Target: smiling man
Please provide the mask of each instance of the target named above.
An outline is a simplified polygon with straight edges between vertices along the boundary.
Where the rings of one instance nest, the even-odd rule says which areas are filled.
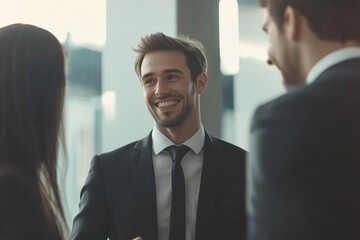
[[[206,89],[208,80],[207,73],[207,62],[202,44],[186,37],[173,38],[158,32],[142,38],[136,50],[138,54],[135,64],[135,69],[141,83],[146,104],[155,121],[154,127],[150,134],[143,139],[129,144],[111,152],[94,157],[89,175],[81,193],[80,210],[74,221],[71,239],[114,239],[125,240],[140,237],[145,240],[211,240],[226,239],[241,240],[245,238],[245,151],[233,145],[213,137],[201,125],[200,96]]]

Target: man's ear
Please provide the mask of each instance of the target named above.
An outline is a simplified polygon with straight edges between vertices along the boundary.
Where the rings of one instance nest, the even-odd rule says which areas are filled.
[[[293,41],[298,41],[298,40],[300,37],[301,31],[300,33],[301,16],[299,12],[294,8],[291,6],[287,6],[284,14],[285,16],[284,21],[284,32],[288,39],[289,39]]]
[[[205,72],[204,72],[200,74],[197,78],[196,93],[199,94],[203,93],[206,89],[208,80],[208,78]]]

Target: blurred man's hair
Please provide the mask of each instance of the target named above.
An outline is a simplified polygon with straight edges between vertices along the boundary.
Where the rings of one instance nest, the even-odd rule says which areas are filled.
[[[349,40],[360,40],[360,0],[258,0],[261,6],[268,8],[271,16],[281,31],[284,23],[284,14],[287,6],[291,6],[294,8],[307,19],[309,26],[319,39],[331,41],[336,41],[343,42]]]

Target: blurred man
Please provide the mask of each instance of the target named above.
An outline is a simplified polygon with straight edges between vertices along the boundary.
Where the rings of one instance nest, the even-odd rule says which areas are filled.
[[[360,239],[360,61],[360,2],[356,0],[260,0],[260,4],[265,8],[266,17],[263,29],[269,38],[269,62],[278,66],[284,77],[285,85],[289,88],[307,83],[272,101],[258,108],[254,116],[251,129],[251,145],[247,171],[247,214],[248,218],[247,239],[252,240],[274,239],[279,240],[317,240],[342,239],[351,240]]]
[[[205,91],[208,81],[207,72],[207,63],[202,43],[185,37],[173,38],[160,33],[143,37],[136,50],[138,56],[135,62],[135,69],[141,81],[145,102],[155,121],[154,127],[150,134],[143,139],[120,148],[114,151],[94,157],[89,175],[81,193],[80,210],[74,221],[71,239],[109,239],[127,240],[139,237],[145,240],[188,240],[229,239],[240,240],[245,238],[245,151],[235,146],[215,138],[205,131],[201,123],[200,106],[200,95]],[[139,119],[131,128],[141,123],[143,119]]]

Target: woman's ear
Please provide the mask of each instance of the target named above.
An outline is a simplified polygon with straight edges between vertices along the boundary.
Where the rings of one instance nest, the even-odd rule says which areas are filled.
[[[207,86],[208,78],[205,72],[202,72],[197,78],[196,92],[197,94],[201,94],[205,91]]]

